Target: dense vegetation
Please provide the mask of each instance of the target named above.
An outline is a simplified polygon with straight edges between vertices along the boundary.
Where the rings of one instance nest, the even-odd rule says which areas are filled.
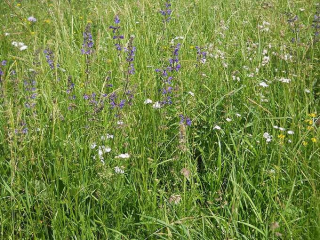
[[[320,239],[319,153],[319,56],[320,5],[313,1],[271,1],[149,0],[37,0],[2,0],[0,7],[0,239],[288,239]]]

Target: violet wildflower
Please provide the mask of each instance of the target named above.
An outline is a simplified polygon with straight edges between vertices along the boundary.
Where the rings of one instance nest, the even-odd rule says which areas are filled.
[[[180,117],[180,124],[184,124],[188,126],[191,126],[192,122],[191,119],[181,114]]]
[[[37,19],[35,17],[31,16],[30,17],[29,16],[27,20],[30,22],[34,22],[33,23],[37,21]]]
[[[318,42],[319,41],[319,37],[320,21],[320,4],[318,3],[316,7],[316,13],[315,13],[313,21],[312,26],[313,27],[315,32],[314,33],[314,42]]]
[[[94,46],[91,30],[91,25],[92,24],[88,23],[83,34],[83,42],[81,52],[82,54],[89,55],[93,52],[93,44]]]
[[[197,61],[201,63],[201,64],[205,64],[206,63],[206,59],[207,53],[208,52],[202,51],[202,48],[197,46],[195,47],[197,51]]]
[[[164,19],[163,22],[169,22],[171,19],[172,10],[171,9],[171,0],[167,0],[165,4],[165,8],[161,10],[160,11],[160,12]]]
[[[52,51],[49,49],[45,49],[44,52],[47,62],[49,65],[49,66],[52,70],[55,69],[54,59],[54,55]]]
[[[161,105],[172,104],[172,95],[174,90],[175,90],[172,85],[173,85],[173,76],[174,72],[178,72],[180,70],[181,66],[179,62],[179,58],[178,57],[181,44],[179,43],[176,45],[171,47],[173,48],[172,52],[172,56],[169,60],[169,65],[166,67],[162,69],[156,69],[156,70],[160,75],[160,79],[162,80],[163,84],[161,91],[162,94],[164,99],[161,101]]]
[[[117,41],[115,44],[116,49],[119,51],[123,50],[122,49],[120,42],[121,39],[124,39],[124,36],[123,35],[119,35],[119,33],[118,33],[120,28],[119,24],[120,22],[120,20],[117,14],[114,19],[115,26],[110,26],[109,29],[112,29],[113,35],[114,33],[113,38],[114,40],[118,40]]]

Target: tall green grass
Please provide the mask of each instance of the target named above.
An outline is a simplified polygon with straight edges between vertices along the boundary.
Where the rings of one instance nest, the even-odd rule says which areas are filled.
[[[159,10],[164,8],[166,1],[130,0],[106,1],[100,0],[14,1],[4,0],[0,7],[0,61],[7,60],[6,66],[0,66],[4,73],[1,77],[0,90],[0,239],[316,239],[320,238],[319,219],[319,127],[316,123],[319,112],[319,42],[315,42],[313,22],[317,9],[316,1],[246,1],[172,0],[172,19],[164,24]],[[127,74],[126,53],[116,51],[110,28],[116,15],[121,19],[119,33],[124,34],[123,47],[133,35],[133,44],[137,49],[134,62],[135,72],[129,79],[129,88],[135,94],[131,105],[126,104],[123,109],[111,109],[107,99],[113,92],[123,97]],[[172,53],[171,40],[177,37],[174,44],[181,43],[179,54],[181,70],[173,74],[174,95],[172,104],[156,109],[143,102],[148,98],[155,102],[161,100],[163,83],[155,70],[167,66]],[[86,58],[81,52],[84,30],[90,22],[94,44],[94,53]],[[54,65],[60,64],[60,68],[50,69],[43,51],[50,48],[54,56]],[[112,152],[104,154],[104,164],[98,159],[98,146],[108,146]],[[203,65],[197,59],[196,45],[208,54]],[[179,123],[181,114],[192,119],[191,127]],[[22,51],[12,45],[12,41],[23,42],[29,49]],[[83,97],[96,93],[97,106]],[[75,84],[72,93],[66,94],[71,82]],[[264,133],[272,134],[272,140],[267,143]],[[27,22],[30,15],[38,20],[34,23]],[[131,156],[127,159],[116,157],[125,153]],[[290,79],[290,83],[280,82],[281,78]],[[35,103],[34,107],[27,108],[25,103]],[[114,167],[119,167],[124,173],[117,173]],[[36,98],[30,99],[31,93],[36,93]],[[106,138],[106,134],[112,134],[114,138]],[[264,81],[269,87],[259,86]]]

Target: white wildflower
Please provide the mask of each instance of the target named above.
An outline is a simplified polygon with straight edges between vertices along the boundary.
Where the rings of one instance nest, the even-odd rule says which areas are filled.
[[[91,149],[93,149],[97,146],[96,143],[92,143],[90,146]]]
[[[269,84],[268,86],[265,82],[261,82],[259,85],[265,88],[269,86]]]
[[[263,135],[264,139],[265,138],[267,143],[271,142],[272,140],[272,136],[268,133],[266,131]]]
[[[131,156],[127,153],[123,154],[121,154],[115,157],[116,158],[118,158],[127,159]]]
[[[228,122],[231,122],[233,120],[229,118],[226,118],[227,123]]]
[[[194,93],[190,91],[187,93],[190,94],[192,96],[194,96]]]
[[[308,93],[312,92],[308,89],[303,90],[306,92],[304,93]]]
[[[235,114],[237,117],[241,117],[241,114],[237,113]]]
[[[158,101],[154,103],[153,106],[154,109],[160,109],[161,107],[161,105]]]
[[[115,173],[120,174],[124,174],[124,170],[117,166],[114,168]]]
[[[212,129],[221,130],[221,127],[217,125]]]
[[[294,133],[294,131],[290,130],[287,132],[289,135],[293,135]]]
[[[146,99],[144,102],[144,104],[150,104],[154,102],[150,99]]]
[[[118,125],[123,125],[124,123],[124,122],[120,120],[118,121],[117,122]]]
[[[284,79],[283,77],[278,80],[281,82],[286,83],[290,83],[291,79],[285,78]]]
[[[109,147],[103,146],[99,146],[98,150],[99,148],[99,155],[102,155],[103,153],[107,153],[111,152],[111,148]]]
[[[280,132],[281,131],[285,131],[285,128],[279,127]]]
[[[19,48],[20,50],[21,51],[26,50],[28,47],[24,45],[25,46],[23,46]]]
[[[279,127],[275,125],[276,126],[273,126],[274,129],[278,129]]]

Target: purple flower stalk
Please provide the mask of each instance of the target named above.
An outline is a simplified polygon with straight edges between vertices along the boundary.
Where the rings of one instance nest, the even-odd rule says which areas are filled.
[[[52,51],[49,49],[45,49],[44,52],[47,62],[52,70],[55,69],[54,59],[54,55]]]
[[[88,55],[92,54],[93,50],[93,44],[94,46],[91,30],[91,24],[87,24],[85,31],[83,34],[83,42],[81,52],[83,54]]]
[[[192,122],[191,119],[181,114],[180,117],[180,124],[184,124],[188,126],[191,126]]]
[[[165,4],[165,8],[162,10],[160,10],[161,15],[164,17],[163,23],[164,22],[169,22],[171,19],[172,10],[171,9],[171,0],[167,0]]]
[[[112,29],[113,35],[114,33],[113,38],[114,40],[118,40],[118,41],[115,45],[117,50],[120,51],[122,50],[122,48],[120,44],[120,40],[125,38],[124,37],[123,35],[119,35],[119,33],[118,33],[120,28],[119,24],[120,22],[120,20],[117,14],[114,19],[115,26],[110,26],[109,29]]]

